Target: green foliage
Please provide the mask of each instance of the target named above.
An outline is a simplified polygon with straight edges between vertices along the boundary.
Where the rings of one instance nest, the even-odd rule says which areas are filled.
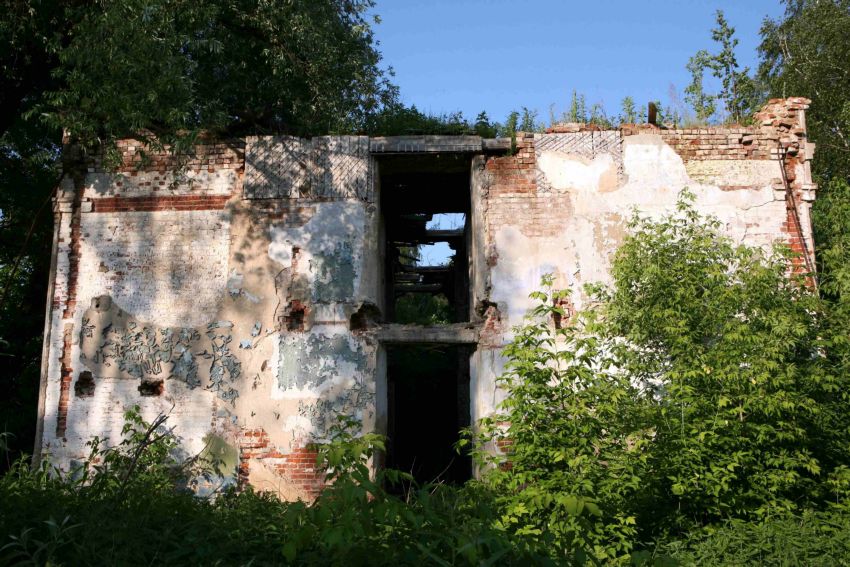
[[[809,137],[818,144],[814,164],[814,172],[821,180],[850,179],[850,84],[850,20],[850,2],[846,0],[785,0],[786,10],[784,17],[774,20],[766,19],[761,30],[762,42],[759,48],[761,59],[759,75],[773,97],[802,96],[812,99],[812,106],[806,115],[806,124]],[[824,232],[828,227],[819,227]]]
[[[692,206],[693,195],[683,194],[676,212],[655,222],[637,217],[612,263],[612,285],[591,287],[594,307],[563,325],[562,292],[553,290],[551,277],[543,280],[544,291],[531,295],[539,303],[505,351],[509,361],[502,383],[507,395],[498,414],[482,422],[478,456],[504,510],[500,522],[505,528],[546,541],[557,550],[586,546],[601,560],[622,561],[641,543],[719,524],[730,518],[756,523],[827,506],[846,507],[850,478],[850,433],[844,419],[850,407],[848,375],[823,352],[837,348],[830,318],[803,278],[788,274],[791,259],[786,249],[767,256],[762,250],[736,245],[722,235],[717,220],[700,218]],[[483,449],[507,444],[507,454],[495,455]],[[579,515],[582,502],[591,515]]]
[[[542,125],[537,122],[538,111],[534,110],[531,110],[526,107],[522,107],[522,108],[519,126],[519,131],[524,132],[535,132],[542,129]]]
[[[443,486],[412,487],[405,501],[385,493],[384,482],[413,481],[407,474],[388,470],[371,477],[366,463],[383,449],[383,440],[375,434],[354,435],[360,424],[344,419],[332,430],[332,441],[318,447],[318,464],[331,483],[314,504],[282,502],[270,494],[228,491],[211,498],[200,498],[179,487],[198,473],[197,462],[189,466],[174,457],[175,442],[162,419],[147,424],[132,410],[124,427],[125,441],[113,449],[94,442],[92,456],[75,475],[64,475],[45,466],[32,472],[23,460],[0,479],[0,495],[5,510],[0,519],[0,565],[161,564],[200,565],[407,565],[427,563],[437,565],[478,565],[551,564],[544,547],[536,547],[495,527],[496,509],[491,491],[478,483],[459,489]]]
[[[596,325],[592,320],[558,328],[551,324],[552,316],[567,317],[558,303],[565,293],[553,291],[550,278],[543,279],[544,291],[531,295],[539,301],[528,322],[519,329],[505,353],[510,362],[500,384],[508,394],[498,414],[484,420],[479,426],[487,446],[504,441],[510,445],[506,456],[480,449],[476,456],[489,470],[487,480],[499,494],[498,500],[504,511],[499,524],[524,536],[533,537],[565,555],[587,547],[599,560],[625,560],[631,550],[636,533],[633,503],[639,494],[646,464],[645,450],[649,431],[642,425],[647,397],[630,384],[627,376],[615,371],[605,343],[586,333]]]
[[[401,296],[396,300],[394,320],[399,323],[427,325],[447,324],[453,322],[453,311],[445,295],[441,294],[435,295],[420,293],[408,293]]]
[[[718,95],[719,100],[723,102],[728,116],[733,122],[740,123],[744,121],[749,113],[754,110],[758,95],[755,83],[750,77],[748,68],[740,69],[735,52],[738,42],[734,35],[735,29],[729,25],[722,11],[718,10],[716,14],[716,21],[717,27],[712,30],[712,39],[719,45],[720,51],[710,58],[708,63],[715,77],[721,80],[721,89]]]
[[[692,80],[690,84],[685,90],[685,98],[692,106],[694,110],[698,121],[705,123],[713,116],[716,110],[715,96],[707,94],[704,89],[704,74],[711,61],[711,57],[706,50],[699,50],[695,55],[690,58],[686,67],[691,74]]]
[[[587,122],[587,109],[584,94],[579,94],[574,89],[572,92],[569,109],[564,116],[564,122],[576,122],[583,123]]]
[[[617,363],[635,381],[654,391],[652,467],[658,477],[651,479],[658,501],[653,516],[667,516],[674,524],[699,525],[727,517],[763,517],[821,503],[827,497],[826,474],[848,460],[848,430],[834,422],[849,407],[841,392],[847,389],[847,377],[834,371],[818,352],[823,346],[820,324],[822,305],[801,278],[789,276],[787,252],[767,257],[758,249],[736,246],[720,234],[718,221],[700,219],[686,198],[680,202],[678,214],[655,223],[635,220],[632,233],[615,256],[612,269],[614,288],[600,294],[607,333],[625,340]]]
[[[92,143],[149,130],[162,139],[188,139],[199,131],[281,131],[297,134],[313,134],[362,129],[365,118],[397,95],[379,66],[380,59],[366,12],[373,6],[370,0],[269,3],[246,0],[238,2],[187,2],[183,0],[133,0],[117,3],[68,4],[63,13],[69,24],[53,47],[59,62],[52,72],[54,83],[33,111],[58,128],[65,128],[74,139]]]
[[[717,528],[693,532],[684,540],[665,543],[658,549],[668,554],[684,565],[723,567],[746,565],[769,565],[779,567],[795,567],[799,566],[826,567],[850,565],[850,540],[846,537],[850,529],[850,516],[845,512],[816,513],[808,512],[798,516],[786,516],[771,518],[761,523],[737,521],[730,521]]]
[[[626,96],[621,103],[621,114],[619,120],[622,123],[632,124],[636,122],[637,116],[634,99],[630,96]]]

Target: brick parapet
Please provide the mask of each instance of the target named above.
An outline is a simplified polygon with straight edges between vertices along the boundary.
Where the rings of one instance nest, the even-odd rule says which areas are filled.
[[[805,145],[806,137],[804,114],[810,103],[808,99],[796,97],[786,99],[771,99],[754,117],[755,124],[751,126],[707,127],[676,129],[663,128],[650,124],[624,124],[619,129],[623,136],[649,133],[658,135],[685,160],[764,160],[777,159],[781,148],[792,153]],[[580,128],[574,131],[586,131]]]
[[[624,125],[619,129],[623,137],[648,133],[660,136],[665,143],[672,147],[684,161],[697,160],[762,160],[775,159],[777,144],[781,136],[775,129],[768,126],[732,127],[714,127],[675,129],[658,128],[651,125]]]
[[[120,164],[115,168],[106,167],[104,157],[99,156],[91,160],[88,166],[88,171],[93,173],[112,172],[156,171],[163,172],[181,169],[196,171],[212,171],[226,169],[244,169],[245,142],[241,139],[203,143],[193,146],[192,152],[173,153],[171,147],[166,145],[161,148],[155,148],[141,140],[133,139],[121,139],[115,143],[121,158]]]

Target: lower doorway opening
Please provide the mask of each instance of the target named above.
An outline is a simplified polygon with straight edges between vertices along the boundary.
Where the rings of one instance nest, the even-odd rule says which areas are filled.
[[[470,346],[447,344],[386,345],[388,410],[386,467],[410,473],[419,484],[434,483],[461,484],[471,478],[472,466],[470,456],[456,452],[455,444],[460,437],[460,430],[470,425],[469,372]],[[404,487],[387,487],[398,490]]]

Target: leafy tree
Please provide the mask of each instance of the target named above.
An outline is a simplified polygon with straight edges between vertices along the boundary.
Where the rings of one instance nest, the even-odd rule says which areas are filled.
[[[727,114],[735,122],[741,123],[746,117],[748,112],[754,111],[757,100],[755,84],[750,77],[748,68],[740,69],[735,51],[739,41],[734,37],[735,29],[729,25],[722,11],[718,10],[716,14],[716,21],[717,27],[712,30],[712,38],[720,47],[719,52],[709,59],[709,64],[715,77],[720,79],[722,87],[718,97],[724,103]]]
[[[751,113],[756,110],[761,98],[759,90],[755,82],[750,76],[748,68],[741,69],[737,62],[736,49],[739,41],[734,37],[735,29],[729,25],[722,11],[718,10],[716,14],[716,27],[712,29],[712,40],[718,44],[719,51],[713,54],[701,49],[688,61],[687,68],[692,77],[692,82],[685,90],[687,99],[692,105],[699,120],[707,120],[715,113],[717,100],[722,103],[728,119],[738,123],[744,122]],[[711,71],[713,76],[721,81],[721,89],[716,95],[707,94],[704,89],[704,74],[707,69]]]
[[[379,66],[380,58],[365,11],[373,6],[370,0],[269,3],[246,0],[235,2],[189,2],[185,0],[131,0],[118,3],[68,5],[65,16],[73,23],[58,52],[59,63],[52,73],[56,81],[36,110],[53,126],[66,129],[72,138],[88,141],[103,140],[147,130],[161,137],[173,138],[182,131],[257,132],[267,131],[309,134],[362,129],[365,117],[393,99],[395,92]]]
[[[715,101],[715,96],[705,93],[704,88],[704,74],[706,69],[710,63],[711,57],[706,50],[699,50],[694,56],[690,58],[686,69],[691,73],[692,81],[690,85],[685,88],[685,99],[690,103],[694,110],[698,121],[705,123],[713,116],[716,110]]]

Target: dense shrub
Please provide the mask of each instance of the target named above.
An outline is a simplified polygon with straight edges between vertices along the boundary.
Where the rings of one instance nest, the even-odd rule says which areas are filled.
[[[162,421],[146,425],[131,411],[125,431],[128,441],[114,449],[103,449],[96,442],[90,461],[74,476],[58,476],[46,467],[34,472],[22,461],[0,480],[0,501],[4,502],[0,522],[0,564],[77,565],[99,564],[114,565],[158,564],[167,565],[409,565],[426,563],[435,565],[542,564],[549,562],[543,548],[536,548],[496,527],[493,492],[478,483],[458,489],[445,486],[412,487],[405,500],[386,494],[382,482],[412,481],[401,473],[386,471],[371,479],[365,462],[383,443],[375,434],[355,439],[344,426],[337,429],[335,442],[320,448],[320,458],[332,483],[313,505],[280,502],[276,497],[247,490],[240,493],[230,491],[212,499],[197,498],[188,490],[175,489],[175,483],[185,485],[192,475],[203,474],[208,463],[179,464],[168,455],[174,444]]]
[[[730,521],[714,529],[696,531],[687,535],[687,539],[662,544],[659,549],[684,565],[723,567],[746,565],[767,565],[779,567],[826,567],[850,565],[850,516],[846,512],[835,511],[823,513],[808,512],[800,516],[784,516],[771,518],[761,522]]]
[[[804,277],[789,270],[794,258],[781,247],[769,255],[760,249],[736,245],[721,233],[718,221],[700,217],[692,205],[693,196],[685,192],[675,213],[656,221],[635,217],[630,234],[613,259],[611,285],[590,288],[593,307],[566,324],[561,292],[552,288],[553,279],[545,277],[538,305],[506,351],[509,362],[501,383],[508,395],[498,414],[482,422],[480,446],[508,445],[507,454],[478,451],[502,510],[501,525],[515,533],[534,536],[565,550],[588,545],[601,561],[625,561],[632,550],[731,520],[759,523],[846,501],[850,444],[846,420],[850,383],[838,348],[846,342],[846,324],[843,331]]]

